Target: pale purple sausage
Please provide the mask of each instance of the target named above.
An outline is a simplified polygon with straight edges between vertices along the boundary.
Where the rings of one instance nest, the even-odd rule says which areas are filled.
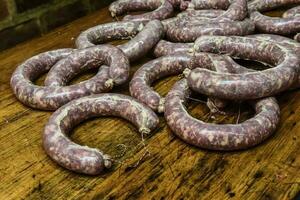
[[[154,51],[154,55],[157,57],[159,57],[172,54],[181,53],[185,54],[188,53],[193,50],[193,43],[174,43],[167,41],[163,40],[160,40],[155,47]]]
[[[233,0],[227,10],[219,15],[215,18],[209,19],[207,20],[214,20],[211,22],[218,22],[226,20],[239,21],[243,20],[247,17],[248,13],[247,6],[247,0]],[[194,15],[191,16],[190,14],[190,17],[198,17]],[[213,9],[212,12],[215,12]],[[215,11],[219,12],[218,10]],[[208,23],[210,22],[205,22]],[[195,13],[197,13],[196,11]],[[184,15],[186,15],[185,13]],[[187,16],[189,16],[188,14]],[[200,17],[202,17],[201,15]]]
[[[272,10],[279,7],[289,5],[300,3],[300,0],[253,0],[248,3],[248,9],[250,13],[254,11],[258,11],[260,12]]]
[[[173,18],[169,18],[161,21],[163,25],[165,33],[171,28],[177,25],[175,24],[178,23],[178,20],[182,20],[178,17],[171,17]]]
[[[171,28],[181,27],[200,27],[205,25],[206,26],[210,25],[212,26],[216,24],[225,23],[232,23],[233,21],[229,19],[224,19],[218,20],[215,18],[196,17],[192,17],[186,16],[184,17],[180,17],[176,20],[174,24],[170,25]]]
[[[290,9],[285,12],[284,13],[282,16],[284,18],[285,18],[300,17],[300,6],[296,6],[296,7]]]
[[[187,21],[195,21],[197,25],[197,23],[206,23],[204,24],[211,23],[223,22],[232,21],[239,21],[244,20],[247,16],[248,12],[247,7],[247,0],[233,0],[230,4],[230,5],[226,11],[220,12],[220,10],[211,10],[211,17],[205,17],[205,13],[209,13],[209,10],[194,10],[190,11],[191,13],[189,14],[188,10],[183,13],[184,14],[179,14],[178,17],[183,18]],[[189,22],[194,25],[195,23],[193,22]]]
[[[300,33],[299,33],[295,35],[294,39],[299,42],[300,42]]]
[[[251,102],[257,114],[252,118],[245,121],[239,124],[225,124],[223,125],[206,123],[200,120],[194,118],[187,113],[185,105],[191,92],[188,86],[186,79],[182,79],[176,83],[166,97],[165,108],[165,117],[169,126],[174,133],[185,142],[201,148],[213,150],[225,150],[227,151],[245,149],[252,147],[262,142],[270,136],[275,131],[280,119],[280,109],[275,98],[267,98],[260,100]]]
[[[220,9],[224,10],[228,8],[230,4],[230,1],[228,0],[191,0],[190,2],[188,1],[182,1],[181,4],[181,8],[182,10],[191,9],[199,10],[204,9]]]
[[[174,9],[171,3],[167,0],[143,0],[146,1],[150,8],[151,7],[156,7],[156,9],[154,11],[142,14],[136,15],[126,15],[123,19],[123,21],[136,21],[144,23],[146,23],[154,19],[161,20],[168,18],[172,16],[174,12]],[[129,3],[132,4],[132,2]]]
[[[76,46],[81,49],[81,48],[85,48],[109,41],[113,39],[128,39],[129,37],[133,37],[131,40],[124,44],[116,46],[121,49],[129,59],[131,61],[135,61],[143,56],[153,48],[156,44],[164,35],[164,28],[161,22],[157,20],[154,20],[147,23],[145,27],[139,22],[118,22],[100,25],[89,29],[80,34],[76,41]]]
[[[176,26],[170,26],[166,31],[166,35],[169,40],[175,42],[193,42],[199,37],[205,35],[237,35],[239,36],[252,34],[256,28],[251,20],[246,19],[243,21],[221,22],[207,23],[198,24],[197,26],[194,24],[183,26],[179,28]]]
[[[143,30],[132,39],[128,42],[124,44],[118,46],[125,54],[132,61],[136,60],[146,55],[159,41],[159,40],[163,38],[165,33],[164,28],[162,24],[159,20],[154,20],[147,23]]]
[[[270,34],[253,34],[255,35],[250,35],[246,37],[258,39],[259,40],[273,42],[277,44],[281,45],[287,48],[289,48],[293,51],[298,55],[300,55],[300,44],[296,41],[287,37],[282,36],[278,35]]]
[[[283,14],[283,18],[290,18],[295,17],[299,18],[300,16],[300,6],[297,6],[288,10]],[[300,33],[297,33],[294,38],[294,40],[298,41],[299,43],[300,39]],[[300,84],[300,81],[299,82]]]
[[[110,157],[98,149],[80,145],[70,140],[67,136],[70,131],[78,124],[90,118],[102,116],[114,116],[123,118],[134,124],[138,129],[141,134],[148,134],[157,127],[159,120],[155,113],[150,109],[129,96],[118,94],[108,93],[104,94],[93,95],[81,98],[70,102],[53,113],[45,127],[43,137],[43,147],[47,154],[57,163],[63,167],[76,172],[91,175],[96,175],[102,172],[106,168],[110,168],[113,161]]]
[[[299,60],[299,56],[295,54],[295,51],[272,42],[259,40],[252,38],[233,36],[229,37],[221,36],[204,36],[197,39],[194,48],[196,52],[200,51],[207,52],[220,53],[243,59],[255,60],[263,63],[267,63],[274,66],[273,68],[262,71],[242,74],[223,74],[206,70],[200,68],[192,70],[188,77],[188,83],[192,90],[211,96],[223,99],[243,100],[250,99],[255,99],[274,95],[290,88],[298,79],[300,61]]]
[[[144,103],[148,106],[153,110],[162,113],[164,110],[164,99],[156,92],[150,86],[154,81],[167,76],[176,75],[181,74],[185,68],[191,67],[192,56],[185,54],[177,54],[173,55],[170,55],[158,58],[149,62],[145,64],[135,72],[134,76],[131,81],[129,88],[131,96],[135,97],[140,101]]]
[[[149,11],[154,10],[161,6],[162,2],[161,0],[119,0],[114,2],[109,6],[109,10],[110,12],[112,17],[114,17],[122,15],[128,12],[137,11]],[[168,0],[171,5],[175,8],[179,8],[182,0]]]
[[[199,53],[195,53],[193,59],[193,68],[198,67],[210,69],[210,70],[222,73],[238,74],[250,72],[254,72],[252,71],[254,70],[246,68],[238,64],[230,57],[225,55],[221,55],[208,53],[203,54]],[[214,113],[218,113],[220,110],[226,107],[228,103],[226,100],[212,97],[207,98],[207,105],[210,110],[210,112]],[[183,72],[185,76],[190,73],[190,69],[185,69],[185,71]]]
[[[135,36],[144,28],[143,24],[139,22],[110,22],[112,23],[107,23],[98,25],[94,27],[88,29],[84,31],[77,37],[76,42],[76,47],[81,49],[89,47],[114,40],[120,40],[133,38]]]
[[[251,13],[250,17],[251,19],[255,24],[256,29],[261,32],[263,33],[267,33],[283,35],[287,35],[294,34],[300,32],[300,16],[298,17],[285,18],[273,17],[266,16],[256,11],[252,13]]]
[[[193,26],[204,24],[215,23],[224,22],[239,21],[243,20],[247,17],[248,13],[247,8],[247,1],[245,0],[233,0],[230,5],[226,11],[218,10],[192,10],[190,11],[188,10],[184,12],[177,15],[179,24],[176,24],[182,26],[184,23],[189,24]]]
[[[102,66],[96,76],[89,80],[70,86],[38,86],[33,84],[32,82],[41,75],[45,73],[58,62],[66,58],[74,53],[74,49],[63,49],[61,50],[56,50],[42,53],[29,59],[23,63],[16,69],[11,78],[11,86],[14,93],[21,102],[30,107],[45,110],[55,110],[65,104],[72,100],[95,93],[105,92],[112,88],[106,86],[106,82],[110,79],[109,73],[111,69],[106,66]],[[88,61],[92,66],[96,66],[97,61],[95,57]],[[72,76],[66,76],[68,77],[62,81],[64,82],[69,82],[71,77]],[[82,55],[82,57],[90,58],[90,54],[86,55]],[[126,61],[126,56],[118,59]],[[119,65],[129,65],[124,62]],[[104,62],[99,64],[105,64]]]
[[[247,17],[248,13],[247,4],[247,0],[232,0],[230,5],[226,11],[226,12],[218,16],[217,20],[225,19],[229,19],[235,21],[239,21],[243,20]]]
[[[263,40],[268,40],[266,41],[274,42],[289,48],[295,48],[296,51],[299,51],[300,45],[299,43],[294,40],[287,37],[282,36],[278,35],[270,34],[255,34],[251,35],[246,36],[248,37]]]
[[[145,64],[137,70],[132,79],[129,87],[131,95],[147,105],[152,109],[160,113],[164,112],[164,99],[156,92],[151,88],[151,84],[155,81],[164,77],[169,76],[180,74],[187,69],[193,69],[197,67],[206,68],[215,71],[233,73],[242,73],[251,71],[235,63],[230,57],[222,55],[218,55],[206,53],[196,53],[195,55],[189,54],[182,52],[177,52],[177,53],[169,55],[164,56],[151,61]],[[215,113],[215,106],[212,105],[213,102],[220,102],[216,104],[217,108],[223,108],[226,104],[225,102],[213,99],[209,101],[209,108]]]
[[[45,85],[50,86],[59,86],[67,84],[68,81],[72,79],[77,75],[83,72],[92,68],[99,68],[103,64],[109,66],[109,75],[107,78],[107,80],[102,87],[111,88],[115,85],[120,85],[124,83],[128,80],[129,76],[129,67],[130,69],[129,61],[124,53],[119,49],[111,45],[98,45],[96,46],[87,48],[79,50],[64,59],[60,61],[54,66],[51,69],[47,75],[45,82]],[[86,81],[86,85],[92,84],[94,80]]]
[[[265,40],[279,44],[287,48],[289,48],[297,54],[295,55],[300,55],[300,44],[294,40],[283,36],[270,34],[256,34],[254,35],[250,35],[246,37],[248,37],[257,39],[261,40]],[[299,72],[298,80],[292,87],[292,89],[299,88],[300,88],[300,74]]]
[[[229,56],[212,54],[200,54],[198,53],[194,55],[191,67],[197,67],[208,68],[211,70],[226,73],[237,73],[235,74],[249,72],[252,70],[243,67],[234,62]],[[186,54],[192,50],[193,43],[174,43],[162,40],[155,46],[154,53],[156,57],[166,56],[167,55],[180,53],[182,54]],[[227,102],[221,99],[213,98],[207,98],[207,105],[212,113],[216,113],[227,105]],[[147,99],[153,99],[157,99],[158,95],[155,91],[151,92],[152,89],[149,87],[144,91],[148,91],[149,95],[155,98],[148,98],[139,97],[140,94],[136,93],[137,94],[131,93],[139,99],[145,99],[147,100],[143,100],[147,105],[149,104]],[[143,86],[149,83],[143,82],[139,79],[136,80],[143,85],[135,84],[135,87],[145,87]],[[144,71],[151,72],[145,66],[145,71],[141,67],[140,71]],[[161,104],[162,103],[158,104],[159,101],[153,101],[158,105],[160,105],[160,110],[162,110]],[[135,83],[135,75],[130,83]],[[136,73],[138,76],[143,73]],[[144,95],[142,91],[141,96]],[[184,71],[187,73],[187,70]],[[135,90],[134,88],[131,90]]]
[[[182,1],[191,1],[189,0],[168,0],[172,5],[174,8],[179,9]]]
[[[160,6],[161,4],[159,1],[155,0],[150,1],[144,0],[117,0],[110,4],[109,9],[110,12],[112,17],[114,17],[125,14],[125,13],[135,11],[148,11],[153,10]]]
[[[199,17],[210,18],[214,18],[218,17],[226,12],[223,10],[196,10],[190,9],[185,11],[184,11],[178,14],[177,17]]]

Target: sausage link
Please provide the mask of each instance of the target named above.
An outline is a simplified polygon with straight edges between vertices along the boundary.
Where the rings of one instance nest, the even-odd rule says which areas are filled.
[[[131,97],[119,94],[114,94],[108,93],[106,94],[101,94],[85,97],[72,101],[55,111],[49,120],[45,128],[43,136],[43,147],[47,154],[57,163],[63,167],[76,172],[92,175],[96,175],[102,172],[106,168],[110,168],[113,161],[110,157],[98,149],[79,145],[70,140],[67,136],[72,129],[81,122],[93,117],[106,116],[112,116],[121,117],[133,123],[139,130],[140,134],[149,134],[153,129],[157,127],[159,120],[155,113],[148,108],[141,104]]]
[[[168,18],[172,16],[174,12],[174,9],[171,3],[167,0],[153,0],[147,1],[149,0],[143,0],[146,1],[148,5],[149,4],[157,5],[159,2],[159,5],[154,11],[138,15],[126,15],[123,19],[123,21],[137,21],[139,22],[146,23],[150,21],[155,19],[160,20]]]
[[[178,25],[182,26],[184,24],[188,24],[191,26],[197,26],[205,24],[214,23],[226,22],[239,21],[243,20],[247,17],[248,13],[247,8],[247,0],[236,0],[232,1],[228,9],[225,11],[220,12],[220,10],[193,10],[193,12],[189,13],[188,10],[183,13],[184,14],[180,14],[176,17],[181,18],[177,20]],[[209,15],[206,18],[205,15]]]
[[[131,81],[129,87],[131,95],[147,105],[152,109],[160,113],[164,112],[164,99],[156,92],[151,88],[151,84],[155,81],[164,77],[174,75],[180,74],[188,68],[193,69],[196,67],[206,68],[215,71],[225,72],[232,73],[243,73],[249,70],[235,63],[230,57],[221,55],[217,55],[206,53],[198,53],[194,55],[181,53],[177,54],[173,54],[158,58],[147,63],[138,69]],[[213,111],[211,112],[216,112],[215,108],[222,108],[226,106],[225,102],[220,100],[212,99],[208,102],[209,108]],[[215,104],[212,102],[216,102]]]
[[[163,56],[177,53],[181,53],[185,54],[190,52],[193,48],[193,43],[174,43],[163,40],[160,40],[155,47],[154,51],[154,55],[157,57],[159,57]]]
[[[211,13],[213,15],[217,15],[216,17],[211,19],[209,18],[206,20],[214,20],[210,22],[218,22],[226,20],[239,21],[243,20],[247,17],[248,13],[247,6],[247,0],[233,0],[227,10],[220,13],[220,10],[212,10]],[[199,17],[199,16],[195,15],[202,12],[205,13],[205,11],[200,11],[195,11],[191,14],[184,14],[180,16]],[[204,17],[206,16],[201,16],[200,14],[200,17]]]
[[[224,10],[228,8],[230,4],[230,1],[228,0],[191,0],[190,2],[188,1],[182,1],[181,4],[181,8],[182,10],[191,9],[199,10],[204,9],[220,9]]]
[[[198,67],[201,66],[204,68],[208,68],[214,71],[226,73],[235,73],[237,74],[242,73],[251,72],[252,70],[239,65],[232,60],[229,56],[222,55],[222,56],[214,54],[206,54],[206,56],[199,56],[202,54],[197,53],[193,58],[193,64],[190,68],[194,66]],[[154,51],[155,56],[158,57],[179,53],[183,53],[185,54],[191,51],[193,44],[191,43],[172,43],[167,41],[161,40],[157,45]],[[227,101],[223,100],[211,97],[207,101],[207,105],[212,113],[215,113],[227,106]],[[186,68],[184,73],[189,73]],[[139,85],[136,87],[145,87]],[[158,93],[154,93],[152,95],[154,96]],[[143,97],[138,98],[143,100]],[[146,102],[147,106],[150,104]],[[134,88],[133,90],[139,90]],[[132,81],[133,83],[136,81]],[[160,101],[156,101],[156,103]]]
[[[248,3],[248,9],[250,13],[254,11],[258,11],[260,12],[272,10],[279,7],[289,5],[300,3],[300,0],[253,0]]]
[[[248,13],[247,4],[247,0],[232,0],[232,1],[230,5],[226,11],[226,12],[219,16],[217,19],[229,19],[235,21],[239,21],[243,20],[247,17]]]
[[[256,29],[261,32],[266,33],[278,34],[283,35],[287,35],[294,34],[300,32],[300,17],[285,18],[273,17],[266,16],[256,11],[252,13],[251,13],[250,17],[251,19],[255,24]]]
[[[124,44],[118,46],[125,54],[128,58],[132,61],[136,60],[144,56],[158,43],[160,39],[164,37],[164,28],[162,24],[159,20],[153,20],[146,24],[145,28],[138,34],[132,39],[128,42]]]
[[[81,49],[97,45],[97,44],[102,43],[109,41],[113,39],[127,39],[133,37],[135,37],[128,42],[117,46],[119,48],[123,51],[130,61],[134,61],[145,55],[146,53],[150,51],[163,36],[164,34],[164,28],[161,22],[157,20],[153,20],[148,23],[144,28],[142,23],[136,22],[117,22],[105,24],[100,25],[89,29],[80,34],[76,41],[76,46]]]
[[[164,77],[174,75],[181,74],[185,68],[190,67],[192,58],[192,56],[185,54],[174,54],[176,55],[171,55],[163,57],[158,58],[149,62],[145,64],[135,72],[134,76],[131,81],[129,88],[131,96],[135,97],[140,101],[148,106],[155,111],[162,113],[164,110],[164,99],[156,92],[150,86],[154,81]]]
[[[293,51],[298,55],[300,55],[300,44],[294,40],[293,40],[289,38],[278,35],[266,34],[257,34],[253,35],[249,35],[248,37],[257,39],[261,40],[265,40],[279,44],[287,48],[289,48]],[[299,88],[300,88],[300,75],[299,73],[298,80],[292,87],[292,89]]]
[[[173,7],[178,9],[179,7],[180,9],[181,2],[184,1],[191,1],[189,0],[168,0],[172,5]]]
[[[99,44],[114,40],[130,39],[140,32],[145,27],[139,22],[112,22],[110,23],[102,24],[88,29],[84,31],[77,37],[76,42],[76,47],[80,49],[81,49],[93,46]]]
[[[294,38],[296,41],[300,42],[300,33],[297,33]]]
[[[255,34],[253,35],[249,35],[246,37],[253,38],[261,40],[267,40],[267,41],[276,43],[284,46],[285,47],[289,48],[293,48],[295,52],[300,50],[300,44],[294,40],[287,37],[282,36],[278,35],[270,34]]]
[[[253,70],[251,69],[246,68],[236,63],[230,56],[206,53],[206,56],[198,56],[202,54],[196,53],[193,59],[193,65],[196,67],[203,66],[202,68],[210,69],[210,70],[222,73],[237,74],[245,73],[249,72],[253,72]],[[207,105],[210,110],[211,113],[217,113],[222,109],[226,107],[228,103],[226,100],[213,97],[209,97],[207,101]],[[185,69],[184,74],[186,75],[190,73],[190,69]]]
[[[283,18],[291,18],[295,17],[300,18],[300,6],[297,6],[288,10],[283,14]],[[294,38],[294,40],[298,41],[299,43],[300,41],[300,33],[297,33]],[[299,79],[299,86],[300,84],[300,77]]]
[[[175,23],[180,19],[177,17],[171,17],[173,18],[169,18],[161,21],[163,25],[165,31],[166,33],[166,29],[167,30],[171,27],[177,24]]]
[[[117,70],[112,70],[111,67],[102,66],[96,76],[89,80],[70,86],[64,86],[74,75],[78,69],[79,63],[86,67],[90,64],[94,67],[97,66],[98,59],[104,60],[102,55],[95,54],[104,50],[105,48],[97,49],[97,47],[91,47],[93,48],[83,50],[75,51],[72,49],[65,49],[52,51],[40,54],[29,59],[22,64],[16,69],[11,78],[11,86],[16,97],[24,104],[34,108],[45,110],[55,110],[70,101],[94,93],[105,92],[112,88],[107,86],[107,82],[110,82],[110,73],[115,71],[117,72],[129,67],[128,61],[125,55],[123,56],[116,55],[113,51],[115,47],[106,48],[106,53],[108,55],[110,51],[113,61],[106,64],[112,63],[112,65],[117,66]],[[65,71],[66,75],[66,78],[62,78],[62,82],[58,82],[63,85],[55,84],[56,78],[52,77],[46,81],[52,86],[38,86],[31,83],[42,74],[47,72],[52,67],[56,65],[72,69]],[[73,62],[69,59],[73,57],[74,58]],[[96,56],[91,59],[91,55]],[[61,63],[68,65],[66,66],[62,65]],[[73,70],[72,66],[76,67]],[[62,74],[58,73],[56,74],[60,75]]]
[[[216,18],[225,13],[225,11],[223,10],[196,10],[190,9],[185,11],[184,11],[178,14],[177,17],[181,18],[182,17],[197,17],[212,18]]]
[[[275,98],[267,98],[260,100],[250,102],[255,107],[256,115],[252,118],[247,120],[239,124],[227,124],[223,125],[206,123],[200,120],[196,119],[189,115],[185,108],[185,104],[191,92],[188,86],[186,79],[182,79],[176,83],[166,97],[165,108],[165,117],[169,126],[174,133],[185,142],[198,147],[213,150],[225,150],[227,151],[245,149],[252,147],[262,142],[270,136],[275,131],[280,119],[280,109]]]
[[[259,61],[263,63],[267,63],[276,67],[262,71],[242,74],[223,74],[198,68],[193,70],[188,76],[188,83],[192,90],[211,96],[217,97],[223,99],[231,99],[235,100],[240,99],[244,100],[251,99],[255,99],[274,95],[291,87],[298,79],[300,61],[298,55],[292,50],[272,42],[259,40],[252,38],[232,36],[231,37],[219,36],[203,36],[196,40],[194,48],[196,52],[198,51],[220,53],[239,58]]]
[[[193,42],[199,37],[205,35],[239,35],[239,36],[251,34],[255,31],[255,27],[252,21],[250,20],[246,19],[243,21],[219,22],[208,23],[203,22],[202,24],[197,24],[199,25],[192,24],[187,26],[183,26],[179,28],[177,27],[179,26],[170,26],[166,31],[166,35],[169,40],[175,42]]]
[[[296,7],[290,9],[285,12],[284,13],[282,16],[284,18],[285,18],[300,17],[300,6],[296,6]]]
[[[137,11],[148,11],[153,10],[160,6],[161,4],[161,2],[157,0],[117,0],[110,4],[109,9],[110,12],[112,17],[114,17],[122,15],[128,12]]]
[[[124,83],[128,80],[129,76],[129,62],[126,56],[122,51],[115,47],[111,45],[100,45],[96,46],[83,49],[79,50],[75,52],[66,58],[60,61],[54,66],[51,69],[47,75],[45,82],[45,85],[50,86],[57,86],[66,85],[68,81],[73,79],[77,75],[82,72],[90,69],[99,67],[102,64],[109,66],[109,73],[108,80],[104,83],[103,87],[111,88],[115,85],[119,85]],[[86,85],[93,84],[94,80],[86,81]]]
[[[207,25],[212,25],[226,23],[233,23],[233,21],[228,19],[217,20],[214,18],[196,17],[191,17],[185,16],[187,17],[182,17],[177,19],[174,24],[173,24],[169,27],[171,27],[174,25],[178,27],[197,27]]]
[[[109,10],[110,12],[112,17],[115,17],[124,14],[128,12],[135,11],[149,11],[154,10],[161,6],[162,2],[163,1],[157,0],[119,0],[114,2],[109,6]],[[175,8],[179,8],[181,3],[184,0],[168,0],[171,5]]]

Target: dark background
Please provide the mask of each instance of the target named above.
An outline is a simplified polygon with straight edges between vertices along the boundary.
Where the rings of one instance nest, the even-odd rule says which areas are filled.
[[[65,24],[105,6],[109,5],[114,0],[0,0],[0,51],[12,47],[19,43],[44,34],[57,27]]]

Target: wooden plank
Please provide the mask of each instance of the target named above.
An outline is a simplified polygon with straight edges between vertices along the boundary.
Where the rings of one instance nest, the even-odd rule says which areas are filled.
[[[233,199],[293,199],[300,190],[299,181],[300,160],[299,156],[300,126],[300,94],[299,90],[286,92],[278,97],[282,111],[281,121],[277,131],[272,137],[262,144],[249,150],[232,152],[218,152],[203,150],[187,145],[173,135],[162,116],[160,126],[146,140],[147,148],[151,154],[142,160],[145,149],[141,144],[140,136],[134,127],[121,119],[113,118],[100,118],[88,121],[77,127],[70,137],[78,143],[99,148],[112,155],[119,155],[123,150],[116,147],[119,143],[127,146],[126,153],[114,167],[102,175],[93,177],[73,173],[60,167],[47,157],[41,146],[41,137],[44,126],[52,112],[37,111],[24,106],[16,100],[9,86],[9,79],[16,66],[26,59],[38,53],[57,48],[73,47],[75,38],[81,31],[89,27],[112,20],[106,8],[92,15],[85,17],[42,37],[17,46],[0,54],[0,147],[1,151],[0,174],[0,199],[169,199]],[[208,109],[201,103],[192,102],[189,107],[190,114],[198,118],[213,122],[222,123],[234,122],[237,117],[238,104],[234,104],[227,110],[228,116],[217,115],[215,119],[208,119]],[[172,77],[155,83],[155,89],[164,96],[179,77]],[[252,113],[249,107],[242,106],[241,120],[245,120]],[[138,62],[132,68],[132,73],[143,63],[152,58],[150,56]],[[112,91],[128,94],[128,84]],[[89,78],[94,73],[87,73],[74,82]],[[43,83],[41,78],[38,83]],[[134,166],[140,160],[139,165]]]

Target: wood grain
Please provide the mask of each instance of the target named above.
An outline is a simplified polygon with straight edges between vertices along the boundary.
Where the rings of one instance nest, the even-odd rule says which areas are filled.
[[[134,126],[121,119],[113,118],[100,118],[88,121],[77,127],[70,137],[78,143],[99,148],[112,155],[119,155],[124,151],[117,145],[122,144],[128,146],[125,154],[120,160],[120,164],[115,164],[113,168],[102,175],[94,177],[76,174],[60,167],[47,157],[41,146],[41,138],[44,126],[51,113],[31,109],[22,105],[13,95],[9,85],[9,79],[16,66],[26,59],[38,53],[58,48],[73,47],[75,37],[83,30],[89,27],[112,20],[106,8],[91,15],[76,21],[40,38],[27,42],[0,54],[0,159],[0,199],[139,199],[281,199],[293,199],[300,190],[299,182],[300,178],[300,122],[300,90],[286,92],[278,97],[282,111],[281,121],[277,131],[272,137],[262,144],[249,150],[232,152],[217,152],[203,150],[187,145],[173,135],[161,115],[159,128],[150,136],[146,140],[146,147],[151,154],[143,158],[146,150],[141,144],[141,138]],[[189,109],[193,116],[208,121],[218,123],[227,123],[236,121],[239,104],[233,103],[227,110],[227,116],[217,115],[214,119],[209,117],[209,111],[204,104],[191,102]],[[155,83],[155,89],[164,96],[179,77],[171,77]],[[241,105],[241,120],[248,118],[254,112],[247,106]],[[149,56],[132,65],[132,73],[143,63],[152,58]],[[113,90],[116,92],[128,94],[128,84]],[[75,82],[86,79],[95,73],[90,72],[73,81]],[[199,95],[195,98],[206,98]],[[43,79],[37,81],[40,85]]]

